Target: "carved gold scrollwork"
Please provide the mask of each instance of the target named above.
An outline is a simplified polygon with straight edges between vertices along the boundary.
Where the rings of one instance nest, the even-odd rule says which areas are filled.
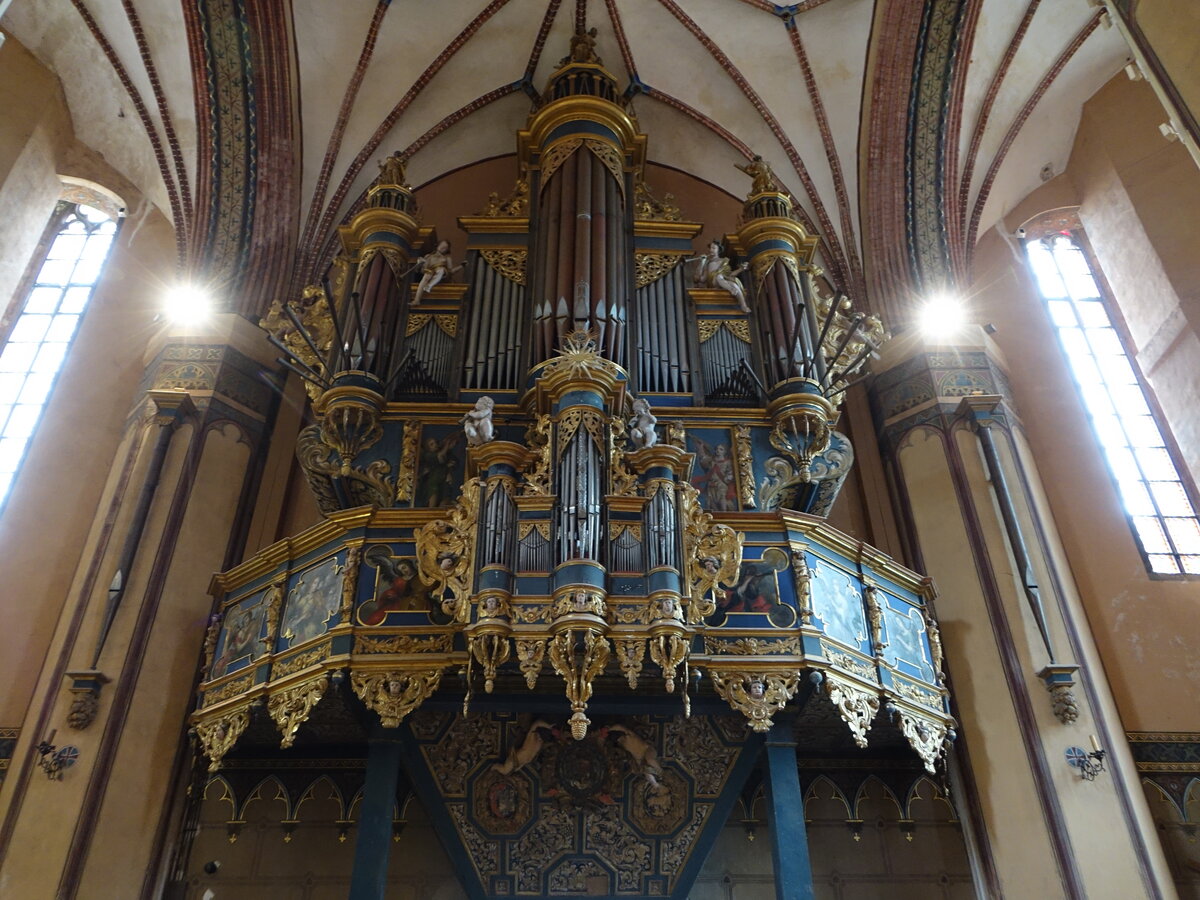
[[[644,181],[640,180],[635,184],[635,191],[634,212],[637,219],[649,221],[661,221],[676,222],[681,221],[681,212],[672,194],[666,193],[663,200],[656,198]]]
[[[526,495],[549,495],[551,483],[551,441],[552,419],[547,413],[539,416],[527,439],[533,454],[533,467],[525,472],[522,493]],[[542,535],[548,540],[549,536],[548,532]]]
[[[456,336],[457,332],[458,317],[454,314],[436,314],[434,318],[435,323],[439,329],[443,331],[448,336],[452,338]]]
[[[609,534],[610,540],[615,540],[624,532],[628,531],[635,540],[641,541],[642,537],[642,525],[618,521],[609,523]]]
[[[324,661],[330,654],[330,647],[327,642],[277,662],[272,665],[271,675],[272,679],[279,679]]]
[[[928,772],[934,773],[937,761],[942,754],[948,729],[946,725],[905,711],[898,712],[902,733],[922,760]]]
[[[800,640],[796,637],[767,640],[751,637],[745,637],[733,639],[722,639],[705,636],[705,652],[710,654],[725,653],[733,655],[752,656],[775,654],[798,654],[801,650]]]
[[[354,546],[347,551],[347,557],[342,573],[342,593],[339,611],[339,621],[343,624],[350,622],[354,602],[357,590],[357,583],[362,554],[361,547]]]
[[[202,670],[206,678],[211,676],[212,666],[214,660],[217,641],[221,630],[222,615],[214,614],[210,618],[203,646],[204,665]]]
[[[351,672],[351,682],[353,689],[366,706],[379,714],[383,728],[394,728],[436,690],[442,675],[441,669],[414,671],[372,672]]]
[[[409,420],[404,423],[399,471],[397,475],[396,500],[400,502],[410,502],[413,497],[415,474],[419,448],[419,441],[420,423],[414,420]]]
[[[609,170],[617,184],[623,196],[625,191],[624,164],[624,159],[621,153],[613,146],[607,142],[585,138],[584,144]]]
[[[432,318],[432,314],[424,313],[410,313],[406,324],[405,335],[407,338],[418,332],[426,326]]]
[[[423,581],[433,586],[439,597],[444,612],[460,624],[468,621],[470,604],[469,597],[472,576],[476,530],[482,482],[477,479],[469,479],[464,486],[461,494],[448,520],[432,520],[414,533],[418,564]]]
[[[515,642],[519,667],[526,680],[527,686],[531,690],[535,687],[544,659],[547,643],[546,639],[528,639],[516,638]]]
[[[536,530],[541,537],[548,541],[550,538],[550,522],[543,520],[520,523],[518,527],[518,540],[522,540],[527,537],[530,533]]]
[[[688,642],[683,636],[675,634],[653,636],[649,641],[649,653],[652,660],[662,668],[665,688],[669,692],[673,692],[675,688],[675,682],[678,666],[683,663],[688,654]]]
[[[794,695],[799,683],[799,673],[780,674],[756,673],[724,673],[709,671],[716,691],[731,707],[745,716],[752,730],[759,732],[767,732],[773,724],[772,717],[781,710]]]
[[[868,744],[866,735],[880,707],[880,699],[878,695],[844,681],[826,673],[824,687],[826,694],[850,729],[853,739],[858,746],[865,748]]]
[[[452,638],[450,634],[432,635],[397,635],[378,637],[361,634],[357,634],[353,652],[367,654],[377,653],[396,654],[429,653],[449,652],[452,647]]]
[[[728,526],[714,523],[712,516],[701,508],[697,488],[685,482],[678,484],[680,495],[680,515],[683,534],[684,555],[689,589],[687,620],[689,624],[697,624],[715,611],[716,605],[711,596],[718,584],[733,585],[736,581],[742,560],[743,535]]]
[[[236,743],[249,724],[249,711],[244,708],[225,713],[214,719],[195,723],[195,730],[205,756],[210,760],[209,771],[214,772],[219,769],[223,758]]]
[[[643,661],[646,651],[646,640],[638,637],[613,638],[619,667],[622,673],[626,678],[631,690],[636,689],[638,679],[643,667]]]
[[[475,660],[484,668],[485,692],[489,694],[493,692],[497,669],[509,659],[512,649],[508,637],[502,634],[490,633],[470,637],[468,647]]]
[[[552,667],[566,681],[566,695],[572,707],[573,713],[569,721],[572,734],[575,740],[582,740],[586,735],[590,721],[586,716],[586,707],[593,690],[593,681],[604,669],[610,656],[610,647],[606,637],[592,629],[568,629],[553,636],[548,647]]]
[[[747,320],[743,319],[728,319],[723,322],[725,328],[735,337],[747,344],[751,343],[749,324]]]
[[[279,692],[270,696],[268,700],[268,713],[282,732],[281,748],[288,748],[292,746],[298,729],[308,718],[312,710],[322,697],[328,685],[328,675],[322,675],[317,678]]]
[[[733,435],[735,456],[738,468],[740,491],[740,497],[743,507],[752,508],[756,507],[755,494],[755,485],[752,454],[751,430],[748,425],[740,424],[735,426]]]
[[[323,354],[330,348],[334,334],[330,303],[322,285],[310,285],[305,288],[299,301],[287,303],[313,340],[318,352],[314,353],[312,348],[297,330],[284,308],[285,304],[278,300],[273,302],[267,314],[259,323],[261,327],[281,341],[296,358],[319,373],[324,374]],[[316,399],[322,390],[313,383],[305,382],[310,399]],[[345,278],[345,259],[339,256],[343,263],[340,269],[335,265],[335,272],[340,271],[343,283]],[[335,291],[339,289],[340,285],[335,284]]]
[[[481,249],[480,254],[487,264],[502,276],[520,285],[526,285],[527,250],[510,249]]]
[[[542,154],[540,159],[541,177],[541,187],[544,189],[553,174],[582,144],[582,138],[573,138],[555,144]]]
[[[631,496],[637,494],[638,482],[637,475],[630,470],[624,448],[626,439],[626,425],[621,416],[615,416],[610,420],[609,437],[610,479],[610,493],[619,496]]]
[[[671,272],[679,262],[682,257],[677,254],[670,254],[643,252],[634,252],[636,287],[641,288],[656,281]]]
[[[605,614],[605,601],[603,595],[595,591],[583,589],[576,589],[557,596],[552,603],[550,612],[552,617],[556,618],[567,615],[588,614],[603,618]]]

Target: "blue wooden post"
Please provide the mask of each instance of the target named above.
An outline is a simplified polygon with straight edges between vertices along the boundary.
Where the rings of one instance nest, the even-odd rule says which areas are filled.
[[[774,867],[777,900],[814,900],[814,890],[805,823],[804,805],[799,781],[795,739],[791,722],[777,722],[769,731],[765,745],[767,775],[766,779],[769,825]]]
[[[363,797],[360,809],[349,900],[384,900],[385,896],[389,854],[392,843],[393,814],[398,784],[401,748],[398,736],[393,729],[389,731],[377,730],[368,743],[368,757]]]

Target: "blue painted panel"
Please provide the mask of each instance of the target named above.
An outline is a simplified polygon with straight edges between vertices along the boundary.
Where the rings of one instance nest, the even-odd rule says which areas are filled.
[[[861,583],[857,576],[809,554],[808,561],[812,577],[811,587],[813,609],[819,625],[827,636],[849,646],[862,649],[869,654],[869,632],[866,620]]]
[[[894,597],[881,589],[876,594],[882,604],[884,615],[885,641],[889,642],[883,653],[884,660],[902,672],[932,684],[936,683],[929,658],[930,654],[924,621],[919,609]]]
[[[264,654],[265,648],[260,640],[265,634],[266,590],[260,590],[244,598],[226,609],[217,641],[210,680],[244,669]]]

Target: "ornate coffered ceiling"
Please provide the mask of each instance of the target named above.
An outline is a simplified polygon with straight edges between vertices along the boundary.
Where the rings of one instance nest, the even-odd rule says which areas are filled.
[[[732,165],[757,152],[770,162],[822,239],[820,255],[828,272],[851,293],[894,308],[912,294],[947,278],[964,279],[974,239],[1038,184],[1042,169],[1063,170],[1084,101],[1126,62],[1126,46],[1089,0],[815,0],[783,6],[757,0],[453,0],[432,6],[404,0],[187,0],[16,0],[0,23],[60,76],[79,138],[104,155],[175,222],[181,258],[222,278],[235,308],[250,311],[303,284],[322,263],[332,234],[376,174],[376,161],[397,148],[410,157],[409,178],[419,185],[473,161],[512,152],[513,136],[577,27],[598,28],[598,53],[626,85],[653,159],[691,172],[740,197],[745,179]]]

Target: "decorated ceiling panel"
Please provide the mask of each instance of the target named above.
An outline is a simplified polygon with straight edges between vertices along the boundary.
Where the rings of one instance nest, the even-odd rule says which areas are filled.
[[[910,193],[909,276],[915,286],[941,270],[965,277],[972,241],[1033,187],[1044,165],[1062,171],[1082,102],[1121,67],[1127,53],[1116,30],[1099,25],[1100,11],[1084,0],[967,1],[823,0],[784,7],[756,0],[459,0],[419,11],[400,3],[265,2],[252,8],[237,0],[200,0],[198,4],[47,0],[11,5],[2,23],[61,77],[78,134],[148,195],[177,224],[181,259],[206,260],[224,274],[241,274],[252,245],[296,260],[232,304],[260,306],[269,295],[296,291],[316,271],[338,225],[353,211],[384,154],[407,152],[414,178],[429,181],[465,163],[504,152],[501,122],[517,127],[576,28],[596,28],[596,50],[625,88],[631,84],[643,128],[659,123],[656,157],[736,193],[742,176],[729,164],[759,153],[767,160],[822,240],[817,255],[838,285],[860,297],[870,284],[905,290],[895,277],[871,280],[862,242],[865,221],[893,221],[896,192]],[[932,115],[909,101],[922,61],[940,67],[941,80],[926,82]],[[903,155],[910,177],[901,184],[871,164],[882,155]],[[279,198],[254,208],[255,178],[268,171]],[[868,123],[912,119],[907,145]],[[263,135],[269,122],[299,122],[295,137],[287,127]],[[224,179],[232,165],[251,180]]]

